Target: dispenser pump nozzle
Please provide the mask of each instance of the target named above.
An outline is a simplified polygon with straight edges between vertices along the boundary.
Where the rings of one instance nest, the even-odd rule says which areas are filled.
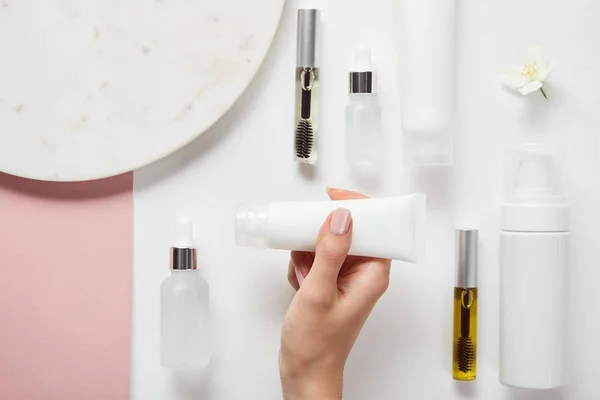
[[[556,186],[554,161],[552,155],[539,145],[535,144],[526,144],[521,150],[516,153],[517,161],[515,194],[521,196],[553,195],[558,194],[558,189]]]

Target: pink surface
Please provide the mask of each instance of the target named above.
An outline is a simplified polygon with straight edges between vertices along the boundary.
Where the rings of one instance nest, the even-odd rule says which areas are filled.
[[[131,287],[132,283],[132,173],[95,182],[73,183],[53,183],[25,180],[0,173],[0,400],[16,400],[125,399],[129,396]]]

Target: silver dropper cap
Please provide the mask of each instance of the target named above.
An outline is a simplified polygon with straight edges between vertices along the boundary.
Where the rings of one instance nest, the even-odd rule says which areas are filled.
[[[297,26],[297,56],[296,63],[297,67],[318,67],[318,52],[317,48],[318,42],[318,29],[320,14],[320,10],[316,9],[298,9]]]
[[[373,75],[371,63],[371,52],[369,48],[362,44],[354,50],[354,64],[353,68],[349,74],[349,93],[352,94],[358,93],[359,94],[368,94],[373,93]]]
[[[197,263],[196,248],[181,248],[171,247],[171,270],[197,270]]]
[[[187,219],[181,219],[177,221],[176,243],[170,248],[171,260],[171,270],[197,270],[197,263],[196,250],[193,241],[193,226],[191,220]]]
[[[478,231],[474,229],[469,230],[457,229],[455,234],[456,250],[456,287],[465,288],[477,288],[478,253]]]
[[[352,71],[349,75],[349,94],[369,94],[373,93],[373,73],[370,71],[357,71],[359,72]]]

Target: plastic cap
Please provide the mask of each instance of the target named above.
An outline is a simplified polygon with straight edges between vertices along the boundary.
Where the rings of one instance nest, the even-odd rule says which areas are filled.
[[[176,232],[175,239],[176,237],[175,243],[173,247],[178,248],[194,248],[193,237],[193,225],[191,220],[184,218],[177,220]]]
[[[362,94],[369,93],[369,94],[374,92],[373,74],[371,64],[371,51],[367,46],[359,45],[354,52],[354,65],[349,75],[349,93],[352,94],[358,93]]]
[[[512,191],[513,198],[525,201],[535,201],[554,202],[565,201],[561,198],[556,178],[556,171],[554,159],[552,155],[543,143],[525,143],[520,150],[513,153],[514,159],[514,187]]]
[[[371,58],[371,52],[370,48],[360,43],[354,50],[354,66],[352,71],[359,72],[372,71]]]
[[[318,52],[319,31],[320,10],[316,9],[299,9],[297,16],[297,54],[296,67],[319,67]]]
[[[539,149],[531,148],[527,148],[517,153],[518,161],[515,192],[520,195],[535,194],[550,194],[555,193],[553,162],[551,155]]]
[[[235,234],[236,243],[240,246],[249,247],[267,247],[268,206],[264,205],[247,205],[243,204],[238,206],[236,213]]]
[[[478,231],[474,229],[457,229],[455,233],[456,259],[456,286],[462,288],[477,288],[478,253]]]
[[[512,153],[512,173],[509,177],[513,180],[512,193],[503,206],[501,225],[502,230],[507,231],[532,232],[565,232],[569,230],[569,207],[567,201],[560,193],[557,181],[557,174],[555,166],[555,159],[543,143],[525,143],[520,150]]]

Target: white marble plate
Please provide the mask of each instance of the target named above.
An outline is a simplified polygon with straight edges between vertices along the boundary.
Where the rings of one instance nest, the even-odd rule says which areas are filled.
[[[161,158],[180,148],[202,133],[229,109],[251,81],[269,47],[278,25],[285,0],[0,0],[0,171],[28,178],[57,181],[75,181],[101,178],[132,170]]]

